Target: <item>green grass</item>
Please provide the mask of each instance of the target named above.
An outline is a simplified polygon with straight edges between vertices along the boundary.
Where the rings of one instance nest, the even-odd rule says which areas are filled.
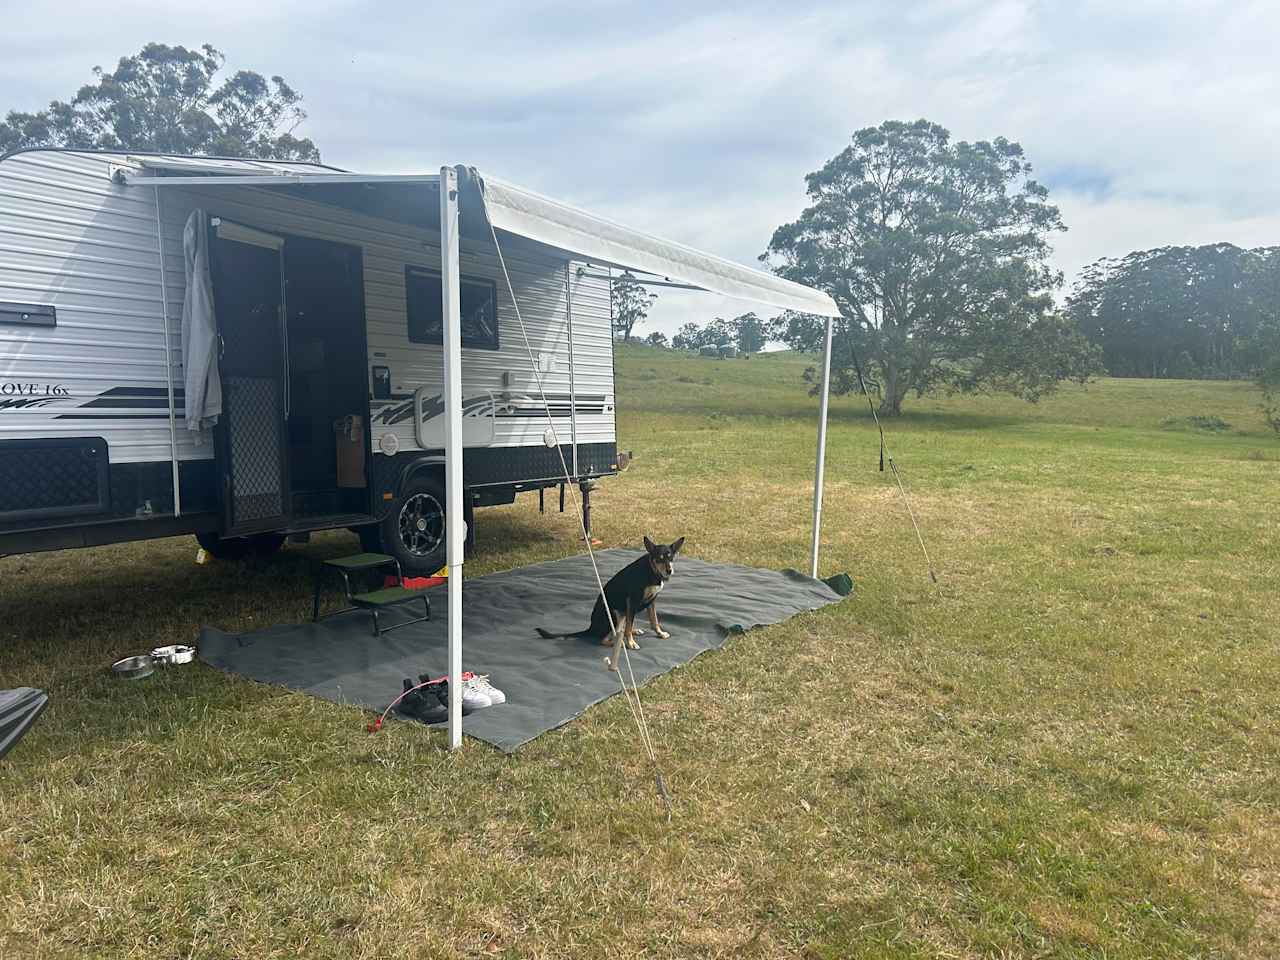
[[[1030,405],[1000,397],[922,400],[887,428],[941,578],[933,588],[891,477],[876,471],[878,443],[864,405],[849,396],[832,401],[823,572],[850,571],[859,589],[846,603],[741,637],[642,691],[676,809],[667,822],[623,703],[616,698],[509,758],[475,742],[449,755],[439,734],[399,722],[370,737],[361,712],[227,677],[199,664],[128,684],[103,673],[113,658],[192,638],[202,622],[237,631],[308,615],[307,561],[352,550],[354,538],[332,533],[263,564],[196,566],[189,539],[0,560],[0,684],[46,687],[54,706],[0,768],[0,957],[1109,957],[1274,957],[1280,950],[1280,716],[1276,517],[1280,451],[1247,384],[1106,380]],[[798,382],[806,360],[795,355],[716,361],[632,348],[618,355],[621,445],[638,455],[630,471],[604,484],[595,502],[596,533],[610,546],[685,534],[692,556],[773,567],[806,565],[816,403]],[[534,500],[481,513],[473,575],[577,550],[569,516],[539,515]],[[1218,418],[1228,429],[1197,429],[1194,418]]]

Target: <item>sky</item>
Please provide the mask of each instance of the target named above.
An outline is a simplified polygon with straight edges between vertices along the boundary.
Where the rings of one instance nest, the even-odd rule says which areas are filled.
[[[1070,281],[1089,261],[1152,246],[1226,241],[1245,246],[1280,243],[1280,71],[1275,68],[1280,5],[1273,2],[938,0],[885,2],[697,3],[594,3],[295,0],[227,0],[177,11],[142,2],[32,4],[23,0],[0,0],[0,111],[37,109],[90,81],[95,64],[107,67],[151,41],[197,46],[209,42],[227,54],[227,67],[282,75],[304,96],[309,118],[297,133],[313,138],[327,163],[364,172],[424,172],[458,161],[628,224],[755,266],[775,227],[798,217],[804,206],[803,178],[845,147],[853,131],[891,119],[930,119],[965,141],[1003,136],[1019,142],[1070,230],[1054,239],[1054,261]],[[643,333],[740,313],[753,306],[709,295],[663,291]]]

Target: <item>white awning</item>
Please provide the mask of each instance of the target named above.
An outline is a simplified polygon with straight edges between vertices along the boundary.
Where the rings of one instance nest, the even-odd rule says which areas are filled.
[[[778,309],[832,317],[841,315],[832,298],[826,293],[679,243],[644,233],[506,182],[471,171],[481,181],[489,219],[494,227],[586,260],[680,282],[731,298],[763,304]],[[153,158],[145,164],[154,169],[126,175],[127,183],[157,187],[263,187],[409,183],[438,184],[438,175],[385,175],[352,173],[305,165],[279,165],[268,171],[260,161],[202,161],[198,158]]]
[[[503,181],[481,175],[487,209],[495,227],[593,260],[686,283],[731,298],[761,303],[775,308],[832,317],[841,315],[832,298],[826,293],[675,242],[652,236]]]

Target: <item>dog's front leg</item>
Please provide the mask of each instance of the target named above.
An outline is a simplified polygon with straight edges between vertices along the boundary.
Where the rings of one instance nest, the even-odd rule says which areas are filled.
[[[658,620],[656,602],[654,602],[648,607],[649,621],[656,636],[661,639],[668,639],[671,635],[662,629]]]
[[[629,602],[625,620],[626,642],[629,649],[639,649],[639,646],[635,639],[635,630],[634,626],[635,620],[635,611]]]

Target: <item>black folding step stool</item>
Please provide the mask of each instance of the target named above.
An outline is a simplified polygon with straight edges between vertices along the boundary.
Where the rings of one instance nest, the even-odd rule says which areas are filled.
[[[362,553],[354,555],[325,560],[316,568],[313,604],[313,623],[320,619],[321,592],[325,575],[336,571],[342,578],[347,607],[325,614],[326,618],[355,609],[366,609],[371,611],[375,636],[380,636],[382,632],[431,620],[430,602],[424,591],[414,591],[399,585],[353,594],[349,577],[353,573],[366,573],[385,567],[394,567],[398,585],[404,581],[399,561],[391,556],[373,553]],[[419,599],[424,603],[425,615],[383,628],[379,624],[379,612],[389,608],[412,603]]]

